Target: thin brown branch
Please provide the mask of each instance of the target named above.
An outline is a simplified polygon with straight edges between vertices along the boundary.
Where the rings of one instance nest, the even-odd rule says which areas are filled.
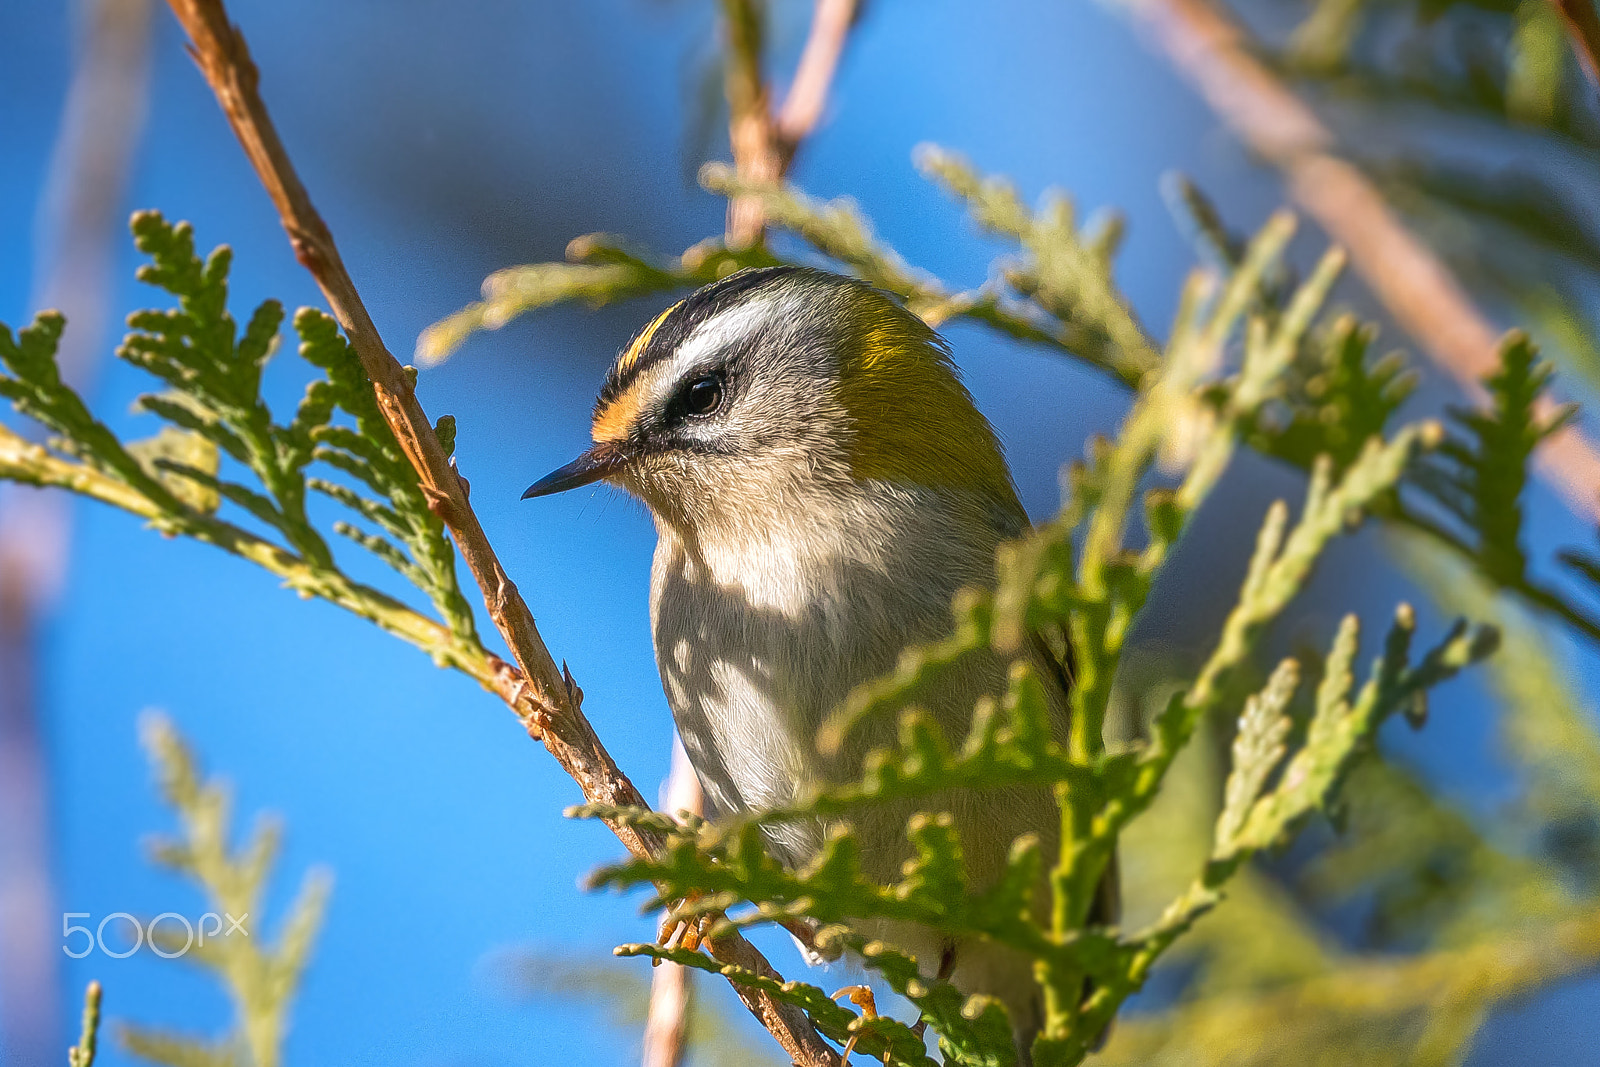
[[[644,805],[641,797],[604,750],[568,689],[565,679],[539,635],[530,611],[499,561],[467,499],[465,490],[416,398],[411,382],[384,344],[347,272],[331,235],[292,166],[258,92],[258,74],[241,34],[228,20],[221,0],[168,0],[192,41],[191,51],[278,212],[298,259],[313,275],[372,381],[381,410],[418,474],[422,490],[447,526],[480,588],[491,618],[514,655],[521,677],[507,669],[501,691],[583,789],[585,796],[623,805]],[[646,854],[656,844],[628,828],[617,828],[618,834],[635,854]]]
[[[1480,380],[1497,367],[1497,331],[1474,304],[1443,262],[1402,223],[1370,180],[1359,169],[1338,155],[1335,137],[1317,116],[1260,60],[1246,31],[1206,0],[1121,0],[1167,57],[1193,83],[1212,108],[1251,149],[1283,173],[1291,197],[1349,252],[1351,262],[1383,305],[1434,362],[1473,395],[1482,395]],[[1600,453],[1575,425],[1550,436],[1535,458],[1540,470],[1576,513],[1592,521],[1600,520]]]
[[[549,652],[522,597],[500,563],[468,501],[465,483],[457,475],[416,397],[410,379],[382,341],[324,223],[292,165],[258,91],[259,76],[241,33],[229,20],[221,0],[167,0],[190,38],[191,52],[276,209],[299,261],[310,271],[360,359],[385,418],[418,474],[421,488],[449,530],[482,593],[491,619],[517,661],[496,671],[494,688],[578,784],[588,802],[647,807],[642,796],[611,758],[581,710],[581,691]],[[741,997],[798,1064],[833,1065],[838,1059],[798,1009],[741,989]],[[771,974],[773,969],[749,943],[736,936],[720,939],[712,950],[720,960]],[[660,847],[659,837],[629,826],[610,824],[613,831],[633,855],[648,856]]]
[[[689,969],[670,961],[662,963],[653,970],[647,1018],[643,1041],[642,1067],[680,1067],[687,1050],[690,1011],[693,992],[693,974]],[[671,767],[664,791],[663,811],[674,816],[685,812],[703,816],[703,792],[681,743],[674,737]]]
[[[781,107],[775,113],[762,71],[763,38],[760,14],[753,0],[722,0],[726,39],[724,86],[729,108],[729,134],[736,172],[743,181],[754,184],[774,184],[788,172],[799,146],[820,121],[858,6],[858,0],[816,0],[811,27],[792,84]],[[726,237],[731,247],[743,248],[759,240],[765,229],[765,216],[758,198],[738,195],[729,201]]]
[[[1600,12],[1596,9],[1595,0],[1551,0],[1562,18],[1575,53],[1583,70],[1593,86],[1600,89]]]

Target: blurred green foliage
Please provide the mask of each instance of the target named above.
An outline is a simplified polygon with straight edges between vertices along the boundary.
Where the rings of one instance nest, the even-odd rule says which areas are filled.
[[[1567,42],[1560,12],[1552,0],[1423,0],[1379,3],[1368,0],[1321,0],[1287,8],[1300,23],[1281,43],[1262,42],[1286,77],[1364,136],[1347,138],[1342,148],[1374,176],[1459,274],[1491,304],[1513,310],[1557,362],[1590,390],[1600,387],[1600,358],[1595,345],[1594,286],[1600,278],[1600,231],[1590,179],[1600,163],[1600,112],[1595,89]]]
[[[222,781],[202,778],[194,756],[169,719],[150,712],[141,723],[141,734],[163,797],[179,818],[180,835],[150,842],[153,862],[195,883],[206,895],[206,905],[229,925],[218,924],[220,936],[207,937],[204,919],[198,924],[202,936],[180,938],[171,927],[149,924],[152,949],[208,971],[227,993],[236,1013],[233,1027],[221,1037],[191,1036],[131,1023],[118,1026],[117,1037],[125,1049],[140,1059],[170,1067],[280,1067],[291,1004],[310,956],[331,887],[331,876],[324,870],[309,871],[274,943],[268,941],[263,921],[264,898],[282,833],[276,824],[262,821],[246,846],[233,848],[229,790]]]
[[[98,981],[91,981],[86,988],[79,1040],[68,1051],[68,1067],[92,1067],[97,1054],[102,998],[102,989]]]

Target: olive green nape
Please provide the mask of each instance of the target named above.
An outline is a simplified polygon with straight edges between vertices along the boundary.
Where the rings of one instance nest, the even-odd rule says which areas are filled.
[[[1021,510],[1012,479],[994,430],[975,406],[937,334],[914,315],[876,293],[859,305],[839,375],[839,397],[855,426],[849,453],[852,471],[856,478],[971,491],[992,496]]]

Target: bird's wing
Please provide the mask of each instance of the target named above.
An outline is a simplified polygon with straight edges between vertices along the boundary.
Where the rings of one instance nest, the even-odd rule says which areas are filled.
[[[1031,631],[1030,638],[1033,653],[1048,683],[1053,683],[1058,692],[1059,700],[1054,702],[1062,708],[1060,726],[1066,726],[1066,712],[1076,676],[1076,664],[1074,651],[1065,624],[1048,631]]]
[[[1058,699],[1052,701],[1058,740],[1065,744],[1070,718],[1070,699],[1076,676],[1076,664],[1074,651],[1067,628],[1063,625],[1048,631],[1034,631],[1030,636],[1033,654],[1048,684],[1056,688]],[[1121,918],[1120,872],[1117,854],[1113,853],[1098,887],[1089,918],[1090,923],[1098,925],[1113,925]]]

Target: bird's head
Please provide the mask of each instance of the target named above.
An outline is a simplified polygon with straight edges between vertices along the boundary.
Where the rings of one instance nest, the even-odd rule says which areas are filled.
[[[760,522],[775,509],[791,509],[799,519],[816,493],[843,493],[866,482],[947,490],[1015,509],[1015,491],[993,431],[973,405],[939,336],[891,297],[860,282],[805,267],[748,269],[706,286],[654,318],[625,346],[604,382],[592,419],[592,448],[528,488],[524,498],[552,494],[603,480],[639,496],[662,520],[692,529],[719,522]]]

